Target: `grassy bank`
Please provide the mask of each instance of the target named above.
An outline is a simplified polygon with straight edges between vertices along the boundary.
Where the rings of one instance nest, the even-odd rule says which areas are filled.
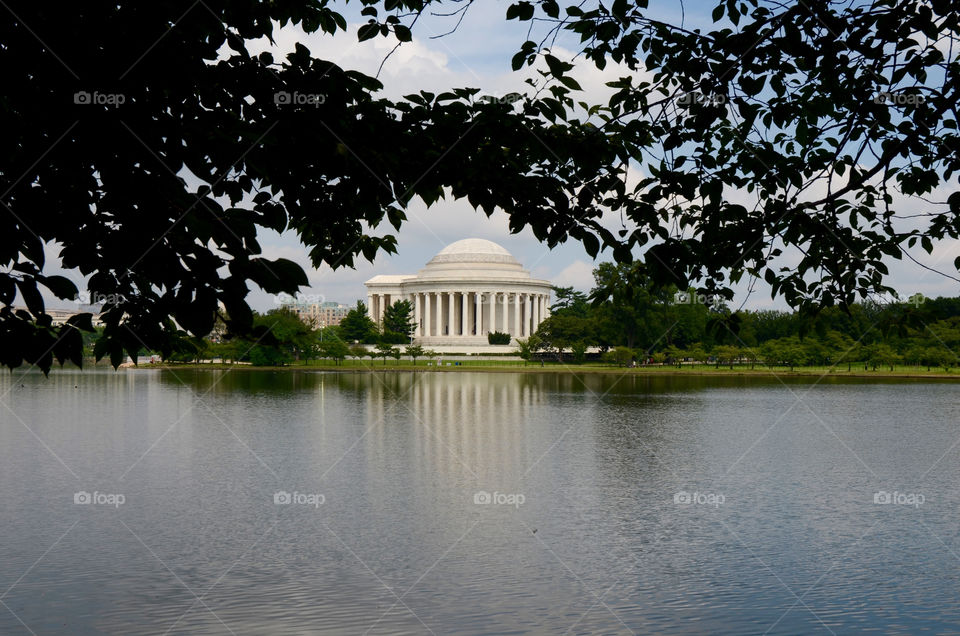
[[[205,370],[228,369],[240,371],[308,371],[375,372],[404,371],[409,372],[495,372],[591,374],[672,375],[707,375],[818,377],[822,376],[862,378],[912,378],[960,380],[960,370],[930,369],[909,365],[899,365],[873,370],[854,365],[847,372],[847,366],[773,367],[742,365],[716,367],[712,364],[685,364],[681,367],[669,365],[654,365],[632,368],[617,367],[599,363],[561,364],[556,362],[530,363],[514,360],[457,360],[438,366],[420,360],[415,364],[407,360],[390,360],[384,365],[382,361],[348,360],[339,365],[326,361],[299,362],[280,367],[256,367],[244,364],[185,363],[141,364],[138,368],[168,369],[173,370],[192,369]]]

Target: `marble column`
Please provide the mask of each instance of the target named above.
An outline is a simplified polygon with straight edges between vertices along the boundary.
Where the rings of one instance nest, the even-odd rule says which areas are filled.
[[[478,335],[486,335],[489,331],[489,317],[488,300],[489,294],[482,294],[480,297],[480,303],[477,308],[478,314]]]
[[[520,322],[521,307],[520,306],[520,293],[514,293],[513,312],[513,337],[517,338],[521,337]]]
[[[451,315],[451,293],[447,292],[441,292],[442,301],[440,303],[440,312],[441,316],[440,321],[442,326],[440,334],[446,336],[450,335]]]
[[[532,313],[533,303],[531,294],[525,294],[524,300],[525,306],[525,312],[524,321],[526,334],[528,337],[535,332],[535,328],[533,325]]]
[[[474,300],[472,309],[473,325],[472,333],[477,336],[482,335],[481,316],[481,294],[478,292],[474,292]]]
[[[461,325],[460,336],[465,338],[468,334],[468,309],[469,301],[467,292],[460,293],[461,321]]]
[[[502,297],[502,316],[503,332],[509,333],[510,329],[509,316],[509,294],[505,292]]]
[[[436,304],[436,336],[444,336],[444,304],[445,292],[436,292],[435,296]]]
[[[369,318],[374,319],[375,314],[374,313],[374,308],[373,304],[374,300],[374,294],[368,294],[368,300],[367,304],[368,316]]]
[[[428,337],[432,335],[431,332],[431,292],[425,292],[424,295],[425,308],[424,317],[424,336]]]
[[[490,313],[489,332],[492,333],[497,331],[497,313],[496,309],[497,293],[491,293],[489,300]]]
[[[415,325],[414,332],[414,336],[418,337],[422,335],[422,316],[421,297],[419,293],[415,293],[413,296],[414,306],[414,319]]]
[[[456,326],[458,318],[455,311],[455,300],[456,292],[447,292],[447,303],[448,307],[447,316],[447,335],[452,336],[456,335]]]

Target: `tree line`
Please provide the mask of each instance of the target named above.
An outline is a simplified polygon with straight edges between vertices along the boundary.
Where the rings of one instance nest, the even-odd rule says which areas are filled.
[[[192,338],[166,359],[187,362],[215,359],[231,362],[247,362],[255,366],[281,366],[300,361],[307,362],[318,359],[329,359],[339,365],[349,357],[360,359],[364,357],[382,358],[385,365],[388,358],[399,360],[402,355],[411,356],[415,365],[418,358],[431,357],[437,354],[418,345],[413,345],[410,338],[414,328],[412,303],[402,299],[385,308],[382,324],[378,324],[369,317],[366,305],[361,301],[346,315],[339,325],[317,326],[306,322],[291,308],[281,307],[262,313],[255,312],[253,318],[253,333],[248,337],[227,337],[226,323],[218,326],[210,338]],[[403,350],[394,345],[408,344]]]
[[[600,361],[621,366],[640,364],[676,365],[709,363],[715,366],[845,366],[846,370],[892,368],[901,364],[948,370],[960,363],[960,298],[927,298],[917,295],[902,301],[884,303],[868,299],[844,308],[831,306],[816,312],[731,309],[725,300],[690,289],[656,285],[639,265],[602,263],[594,269],[594,287],[587,293],[568,287],[555,287],[551,314],[529,338],[516,340],[517,352],[526,361],[579,363]],[[282,307],[254,315],[254,332],[247,338],[226,338],[226,325],[214,331],[213,338],[188,340],[182,351],[166,358],[175,361],[223,360],[271,367],[326,358],[340,364],[348,358],[414,359],[433,357],[438,355],[411,341],[415,325],[412,303],[402,299],[386,307],[380,324],[370,319],[367,306],[359,300],[338,326],[317,327],[303,322],[293,310]],[[508,344],[500,334],[489,334],[490,344]]]
[[[661,287],[654,285],[637,265],[602,263],[594,271],[594,286],[588,294],[568,287],[557,287],[550,316],[531,337],[520,341],[520,354],[526,359],[544,357],[581,363],[589,359],[588,350],[597,347],[604,361],[622,365],[651,362],[656,364],[711,363],[717,365],[772,365],[792,368],[800,366],[845,365],[849,371],[858,365],[866,369],[891,368],[898,364],[950,369],[960,362],[960,298],[928,298],[918,295],[897,302],[880,302],[867,299],[844,308],[833,306],[815,312],[764,310],[732,310],[724,299],[673,286]]]

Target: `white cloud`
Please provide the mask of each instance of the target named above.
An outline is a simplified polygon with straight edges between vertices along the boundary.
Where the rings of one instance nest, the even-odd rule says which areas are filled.
[[[594,285],[593,273],[594,265],[582,260],[577,260],[567,266],[553,277],[553,281],[555,285],[563,287],[572,287],[578,290],[585,291],[589,291]]]

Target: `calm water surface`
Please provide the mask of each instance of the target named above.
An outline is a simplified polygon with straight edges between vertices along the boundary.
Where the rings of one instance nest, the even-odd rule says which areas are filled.
[[[718,378],[665,378],[458,373],[350,374],[138,371],[3,375],[0,392],[0,634],[267,634],[960,633],[960,384]]]

